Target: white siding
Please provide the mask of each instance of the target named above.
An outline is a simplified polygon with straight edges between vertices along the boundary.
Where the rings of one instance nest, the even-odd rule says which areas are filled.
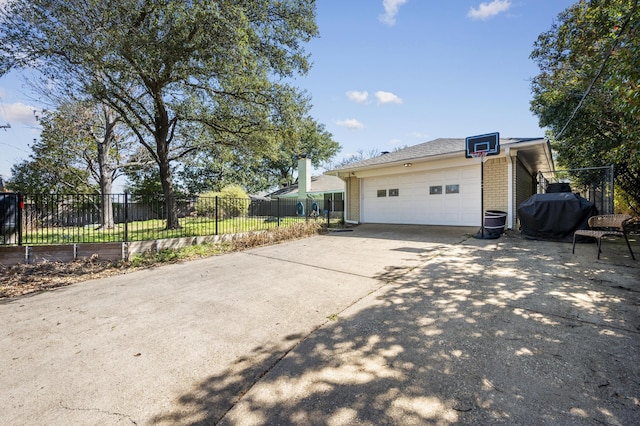
[[[361,203],[361,222],[368,223],[419,224],[465,226],[479,226],[481,221],[480,178],[480,168],[478,164],[470,166],[418,172],[364,178],[362,182]],[[446,185],[459,185],[459,194],[446,193]],[[432,186],[441,186],[442,194],[429,194]],[[378,190],[386,190],[387,197],[377,197]],[[398,189],[399,196],[389,196],[389,190]]]

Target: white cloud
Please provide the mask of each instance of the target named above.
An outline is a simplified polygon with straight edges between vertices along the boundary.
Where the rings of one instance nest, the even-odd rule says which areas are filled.
[[[347,91],[346,94],[349,99],[350,100],[359,103],[364,103],[367,101],[368,97],[368,92],[366,91],[358,91],[352,90],[354,91]]]
[[[40,111],[40,109],[35,107],[18,102],[19,103],[6,104],[0,112],[0,120],[5,120],[13,125],[17,123],[31,126],[38,124],[33,111]],[[6,123],[0,123],[1,125]]]
[[[472,7],[470,9],[467,15],[470,18],[476,20],[485,20],[490,18],[500,13],[508,10],[511,6],[511,0],[494,0],[489,3],[481,3],[477,9]]]
[[[430,135],[425,133],[418,132],[416,131],[417,132],[412,132],[411,135],[412,137],[423,140],[426,140],[430,138]]]
[[[378,104],[386,104],[390,103],[401,104],[403,100],[396,95],[391,92],[382,91],[378,91],[374,94],[378,102]]]
[[[399,7],[404,4],[409,0],[383,0],[383,6],[385,10],[385,13],[379,16],[380,21],[390,26],[395,25],[396,21],[396,16],[398,13]]]
[[[338,120],[336,124],[342,127],[345,127],[352,130],[359,129],[363,128],[364,126],[361,122],[356,119],[346,119],[344,120]]]

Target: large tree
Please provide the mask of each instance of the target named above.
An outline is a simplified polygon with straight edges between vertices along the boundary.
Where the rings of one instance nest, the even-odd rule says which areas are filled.
[[[317,122],[310,117],[306,117],[299,123],[280,145],[280,149],[266,160],[264,173],[272,177],[271,183],[281,187],[293,184],[293,173],[297,168],[299,157],[304,156],[310,159],[313,166],[318,167],[330,161],[340,150],[340,144],[333,139],[333,135],[325,129],[324,125]]]
[[[12,186],[18,190],[30,193],[92,193],[99,192],[101,196],[101,226],[106,227],[114,227],[114,221],[111,196],[113,182],[121,173],[128,160],[128,153],[126,148],[127,132],[117,114],[106,105],[87,101],[68,99],[60,102],[56,110],[45,110],[39,120],[42,130],[40,138],[31,146],[32,152],[29,159],[13,167]]]
[[[201,148],[201,139],[192,137],[189,130],[193,124],[209,129],[212,133],[211,142],[223,144],[233,141],[251,145],[258,151],[268,152],[278,140],[265,134],[279,132],[307,110],[307,99],[286,81],[291,77],[308,72],[309,62],[302,43],[317,35],[314,0],[194,0],[113,0],[108,2],[95,0],[10,0],[0,14],[0,74],[17,67],[35,67],[51,79],[60,79],[112,107],[127,123],[158,166],[166,207],[168,228],[179,227],[170,162]]]
[[[339,143],[334,140],[332,134],[326,130],[324,125],[318,123],[310,117],[307,116],[276,136],[280,139],[273,151],[257,153],[240,143],[220,145],[213,145],[203,142],[202,146],[207,147],[182,158],[177,167],[176,175],[189,193],[195,194],[205,191],[219,191],[228,185],[237,184],[252,194],[293,184],[293,175],[298,163],[298,158],[303,155],[311,159],[313,166],[318,167],[331,160],[340,149]]]
[[[540,68],[540,73],[533,81],[532,111],[540,118],[540,125],[550,129],[554,148],[558,154],[558,163],[571,169],[615,164],[617,187],[623,191],[635,211],[640,213],[640,95],[640,10],[637,0],[584,0],[576,3],[561,13],[551,30],[540,35],[531,55]]]
[[[9,186],[13,190],[31,194],[54,193],[68,194],[73,193],[98,193],[97,181],[92,179],[90,167],[84,159],[94,156],[95,150],[88,132],[83,127],[78,125],[81,120],[78,114],[77,105],[67,105],[60,110],[50,111],[44,111],[38,118],[42,131],[39,139],[34,139],[29,158],[13,166]]]

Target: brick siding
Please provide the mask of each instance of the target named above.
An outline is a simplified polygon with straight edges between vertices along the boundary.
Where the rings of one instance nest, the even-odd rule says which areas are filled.
[[[486,159],[484,166],[484,210],[494,210],[507,211],[508,205],[508,171],[506,158]]]

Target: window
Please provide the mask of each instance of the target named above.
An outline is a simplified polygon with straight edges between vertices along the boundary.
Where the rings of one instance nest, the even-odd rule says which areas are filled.
[[[386,189],[381,189],[383,190],[377,190],[377,197],[386,197],[387,193]]]
[[[432,195],[437,195],[442,194],[442,186],[430,186],[430,188],[429,193]]]
[[[399,196],[399,189],[389,189],[389,197],[395,197]]]
[[[446,193],[449,194],[458,194],[459,192],[459,184],[455,184],[453,185],[446,185]]]

